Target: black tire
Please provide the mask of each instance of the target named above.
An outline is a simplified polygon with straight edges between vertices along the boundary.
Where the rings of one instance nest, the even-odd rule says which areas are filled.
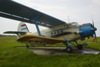
[[[67,53],[72,53],[73,51],[72,47],[67,47],[66,49]]]
[[[82,50],[83,49],[83,45],[79,44],[77,47],[77,49]]]
[[[30,45],[26,44],[26,48],[29,48],[29,46]]]
[[[46,44],[43,44],[44,47],[46,47]]]

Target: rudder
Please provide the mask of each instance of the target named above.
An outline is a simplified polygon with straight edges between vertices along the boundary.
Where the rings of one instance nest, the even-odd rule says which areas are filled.
[[[20,31],[28,33],[29,31],[29,30],[26,24],[21,22],[21,24],[20,22],[17,30],[18,31]]]

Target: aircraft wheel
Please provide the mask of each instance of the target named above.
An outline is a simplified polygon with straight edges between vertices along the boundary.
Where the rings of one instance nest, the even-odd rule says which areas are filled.
[[[72,46],[71,48],[70,46],[66,48],[67,53],[72,53],[73,51]]]
[[[77,49],[82,50],[83,49],[83,45],[79,44],[77,47]]]
[[[30,45],[26,44],[26,47],[29,48],[29,46]]]
[[[44,47],[46,47],[46,44],[43,44]]]

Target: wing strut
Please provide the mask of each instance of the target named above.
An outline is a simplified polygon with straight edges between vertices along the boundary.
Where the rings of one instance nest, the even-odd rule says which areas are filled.
[[[39,28],[37,18],[34,18],[34,23],[35,25],[39,36],[43,36],[42,35]]]

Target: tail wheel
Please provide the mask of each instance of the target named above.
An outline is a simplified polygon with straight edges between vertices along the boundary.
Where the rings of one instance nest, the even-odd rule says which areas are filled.
[[[66,48],[67,53],[72,53],[73,51],[72,46],[71,48],[70,46]]]
[[[82,44],[78,44],[80,45],[77,45],[77,49],[82,50],[83,49],[83,45]]]
[[[46,47],[46,44],[43,44],[44,47]]]
[[[29,46],[30,45],[26,44],[26,47],[29,48]]]

